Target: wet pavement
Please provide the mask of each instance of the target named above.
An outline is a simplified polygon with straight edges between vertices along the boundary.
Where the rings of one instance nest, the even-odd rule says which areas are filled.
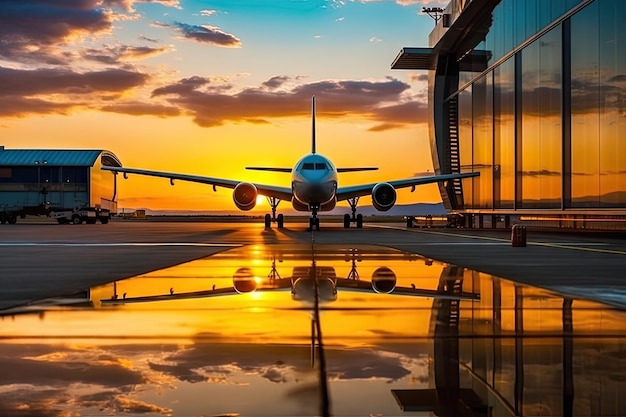
[[[0,416],[237,416],[298,416],[321,415],[348,416],[614,416],[625,415],[626,313],[612,307],[517,283],[410,252],[378,245],[289,242],[231,246],[206,257],[85,289],[74,294],[42,300],[2,311],[0,322]]]

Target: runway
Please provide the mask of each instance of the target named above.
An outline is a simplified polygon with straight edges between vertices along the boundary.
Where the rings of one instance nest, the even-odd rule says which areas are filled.
[[[564,292],[571,295],[591,298],[626,307],[626,300],[620,295],[626,293],[626,239],[620,235],[528,232],[527,247],[512,247],[506,230],[433,229],[407,229],[401,224],[370,224],[361,229],[346,229],[335,223],[323,224],[322,231],[310,233],[301,224],[287,223],[285,229],[265,230],[260,223],[207,223],[116,221],[105,225],[16,224],[0,226],[0,263],[2,267],[0,308],[6,308],[40,298],[68,293],[204,257],[241,245],[307,243],[351,245],[358,244],[373,244],[419,254],[432,259],[465,267],[518,282]]]
[[[617,236],[529,233],[527,247],[512,247],[505,231],[407,229],[401,224],[368,224],[362,229],[348,229],[331,222],[313,234],[295,222],[280,230],[266,230],[258,224],[133,222],[116,222],[105,225],[20,224],[0,227],[1,278],[0,351],[0,415],[183,415],[315,416],[400,415],[415,410],[443,416],[518,416],[538,408],[543,416],[625,415],[626,401],[622,396],[626,353],[624,298],[624,241]]]

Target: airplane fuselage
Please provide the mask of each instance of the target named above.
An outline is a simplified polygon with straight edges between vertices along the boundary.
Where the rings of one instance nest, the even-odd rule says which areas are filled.
[[[312,211],[323,210],[328,207],[333,208],[336,202],[337,180],[337,169],[328,158],[316,153],[312,153],[305,156],[296,163],[291,173],[291,184],[293,196],[293,205],[296,210],[305,211]]]

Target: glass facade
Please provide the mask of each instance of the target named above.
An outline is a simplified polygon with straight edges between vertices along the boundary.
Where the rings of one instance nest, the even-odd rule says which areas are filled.
[[[456,91],[448,89],[430,97],[445,97],[442,103],[430,102],[431,106],[449,106],[451,112],[458,111],[459,171],[479,171],[481,177],[463,180],[463,211],[471,213],[500,214],[540,213],[547,208],[552,213],[602,214],[603,209],[612,208],[611,214],[626,214],[626,140],[619,134],[626,131],[626,28],[621,20],[626,14],[626,0],[486,0],[482,5],[467,1],[459,15],[469,17],[462,20],[468,31],[446,31],[439,27],[431,35],[431,44],[436,52],[438,43],[462,45],[463,50],[445,51],[458,59],[459,67],[450,66],[447,75],[460,80]],[[434,117],[431,132],[444,132],[430,141],[445,150],[445,141],[452,141],[445,134],[448,130],[435,128],[450,122]],[[455,167],[445,166],[445,157],[433,162],[444,172],[454,172]],[[491,22],[481,39],[476,34],[486,21]],[[458,2],[452,2],[447,10],[458,10]],[[454,43],[449,39],[455,36],[460,37]],[[443,197],[444,203],[452,198]]]

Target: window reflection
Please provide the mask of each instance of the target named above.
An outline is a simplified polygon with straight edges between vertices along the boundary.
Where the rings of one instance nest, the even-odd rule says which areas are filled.
[[[561,204],[561,155],[562,151],[561,86],[561,32],[560,27],[552,30],[530,45],[522,51],[522,135],[521,142],[522,198],[521,207],[526,208],[559,208]]]

